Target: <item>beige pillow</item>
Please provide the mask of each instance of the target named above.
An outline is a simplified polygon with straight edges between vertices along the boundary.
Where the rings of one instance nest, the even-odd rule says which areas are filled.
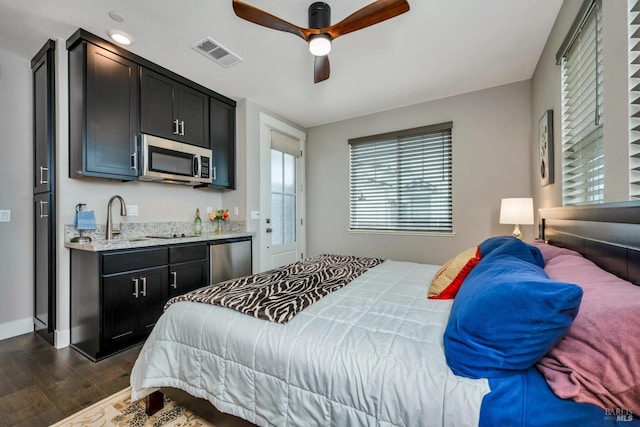
[[[453,299],[457,293],[463,281],[475,266],[480,262],[481,256],[479,247],[472,247],[458,254],[447,261],[436,274],[430,285],[428,296],[429,299]]]

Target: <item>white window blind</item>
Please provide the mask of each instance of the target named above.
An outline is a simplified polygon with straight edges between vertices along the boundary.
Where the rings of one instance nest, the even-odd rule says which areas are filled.
[[[630,185],[629,196],[630,200],[640,200],[640,1],[636,0],[629,0],[629,62],[630,66],[629,73],[630,131],[630,145],[629,149],[630,161]]]
[[[563,46],[561,55],[562,71],[562,120],[563,132],[562,155],[563,205],[570,205],[600,203],[604,202],[604,161],[603,128],[604,117],[603,104],[601,11],[599,1],[586,2]]]
[[[452,232],[452,122],[349,140],[350,152],[350,229],[355,230],[388,230],[403,231]]]

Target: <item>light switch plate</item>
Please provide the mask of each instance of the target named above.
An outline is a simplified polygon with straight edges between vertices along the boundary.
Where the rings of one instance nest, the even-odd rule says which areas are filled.
[[[251,219],[260,219],[260,211],[251,211]]]
[[[126,208],[127,216],[138,216],[138,205],[127,205],[127,210]]]
[[[11,211],[9,210],[0,210],[0,222],[10,222]]]

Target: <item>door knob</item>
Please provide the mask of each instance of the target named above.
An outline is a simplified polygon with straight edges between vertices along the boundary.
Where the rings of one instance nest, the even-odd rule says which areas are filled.
[[[272,231],[272,227],[271,229],[270,227],[266,229],[267,234],[268,233],[271,233]]]

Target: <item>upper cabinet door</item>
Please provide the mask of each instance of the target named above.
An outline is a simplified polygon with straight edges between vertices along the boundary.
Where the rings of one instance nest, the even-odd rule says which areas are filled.
[[[55,42],[50,40],[38,53],[32,61],[33,82],[34,128],[34,168],[33,172],[34,194],[53,191],[54,187],[52,179],[55,175],[54,171],[55,163],[54,159],[55,145]]]
[[[132,180],[138,178],[136,141],[139,130],[139,101],[138,64],[93,44],[84,42],[69,51],[70,137],[70,177],[86,176]]]
[[[178,123],[174,109],[175,102],[174,97],[175,86],[176,82],[169,78],[142,67],[141,80],[141,132],[161,137],[177,140],[179,136],[179,132]]]
[[[150,70],[143,68],[141,78],[141,132],[203,147],[209,148],[208,96],[190,87],[181,84],[167,77]]]
[[[212,182],[209,187],[224,189],[235,189],[235,107],[212,98],[211,97],[210,108],[210,128],[212,156]]]
[[[209,96],[186,86],[177,85],[178,117],[178,126],[180,133],[179,139],[183,142],[199,146],[206,148],[210,148],[209,141]]]

